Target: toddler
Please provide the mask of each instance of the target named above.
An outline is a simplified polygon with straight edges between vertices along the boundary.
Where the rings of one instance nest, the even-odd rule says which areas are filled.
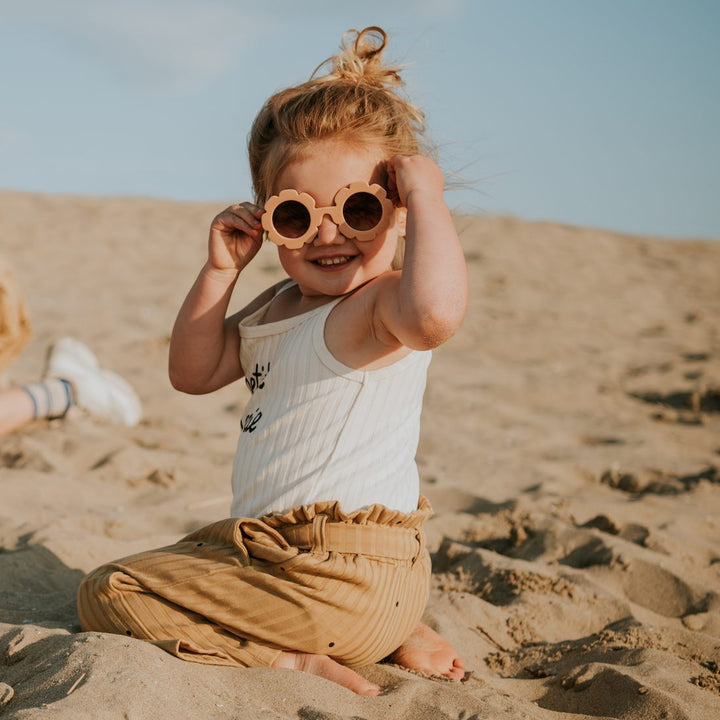
[[[251,394],[239,424],[241,429],[233,468],[231,517],[196,531],[174,545],[110,563],[91,573],[79,588],[79,613],[84,628],[144,638],[187,660],[206,663],[293,668],[323,676],[361,694],[376,695],[382,690],[352,669],[387,659],[426,674],[462,678],[465,666],[448,643],[421,621],[429,590],[430,560],[423,541],[423,522],[432,514],[428,501],[421,496],[415,460],[422,400],[431,350],[450,338],[462,323],[468,301],[464,257],[443,194],[443,173],[422,150],[422,113],[397,93],[399,71],[381,63],[387,35],[378,27],[347,33],[328,73],[272,96],[257,116],[248,140],[255,199],[226,208],[211,224],[207,260],[179,312],[171,338],[169,372],[174,387],[188,393],[208,393],[244,377]],[[288,278],[263,292],[239,312],[226,318],[229,301],[241,274],[259,250],[265,234],[275,245]]]

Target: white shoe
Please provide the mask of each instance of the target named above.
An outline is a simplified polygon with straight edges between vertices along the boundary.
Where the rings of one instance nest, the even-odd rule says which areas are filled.
[[[72,338],[64,337],[55,342],[49,352],[45,376],[67,380],[72,386],[76,405],[97,416],[127,426],[134,426],[139,422],[142,416],[141,402],[130,384],[114,372],[101,368],[95,355],[82,343]]]

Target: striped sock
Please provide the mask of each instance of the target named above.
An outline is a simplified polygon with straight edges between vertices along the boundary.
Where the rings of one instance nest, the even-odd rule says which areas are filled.
[[[74,403],[74,394],[71,386],[66,380],[52,378],[22,386],[23,390],[29,395],[33,404],[33,419],[51,419],[63,417]]]

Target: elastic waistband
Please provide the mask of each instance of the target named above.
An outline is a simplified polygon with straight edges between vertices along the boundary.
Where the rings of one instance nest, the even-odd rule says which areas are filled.
[[[288,543],[296,547],[316,553],[336,552],[399,560],[415,561],[424,551],[424,537],[421,529],[371,525],[361,525],[329,521],[326,515],[316,515],[312,522],[276,528]]]

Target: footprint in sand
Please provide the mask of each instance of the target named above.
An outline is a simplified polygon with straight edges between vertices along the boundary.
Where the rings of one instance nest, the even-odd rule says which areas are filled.
[[[652,416],[654,420],[687,424],[703,424],[705,415],[720,413],[720,387],[705,382],[706,371],[701,365],[712,360],[712,353],[702,352],[686,352],[681,355],[681,362],[693,364],[683,372],[682,377],[692,383],[691,388],[663,389],[653,389],[651,386],[627,391],[628,396],[654,406],[656,410]],[[665,374],[674,369],[673,363],[650,363],[630,368],[626,371],[626,377],[635,378],[657,374]]]
[[[613,488],[629,494],[640,496],[647,494],[664,495],[677,495],[692,491],[702,482],[708,482],[712,484],[720,484],[720,467],[711,464],[697,471],[680,475],[655,469],[628,472],[615,469],[610,469],[603,472],[599,478],[599,482]]]
[[[574,568],[593,571],[598,565],[604,584],[611,586],[628,601],[666,617],[679,618],[689,613],[697,612],[704,601],[705,593],[699,589],[694,589],[678,575],[655,562],[650,562],[639,555],[640,550],[632,551],[626,546],[621,546],[610,538],[606,541],[600,537],[594,537],[575,548],[558,562]],[[608,575],[608,570],[613,570],[612,575]]]
[[[653,405],[658,405],[665,409],[680,411],[689,411],[696,414],[701,413],[715,414],[720,413],[720,388],[709,387],[692,390],[681,390],[664,393],[660,391],[630,392],[629,396]]]
[[[57,466],[52,451],[30,438],[19,436],[13,436],[3,440],[0,450],[0,466],[10,469],[35,471],[45,473],[53,472]]]
[[[650,533],[649,529],[642,525],[631,523],[621,525],[616,523],[605,515],[597,515],[580,526],[584,528],[594,528],[611,535],[617,536],[641,546],[645,546]]]

